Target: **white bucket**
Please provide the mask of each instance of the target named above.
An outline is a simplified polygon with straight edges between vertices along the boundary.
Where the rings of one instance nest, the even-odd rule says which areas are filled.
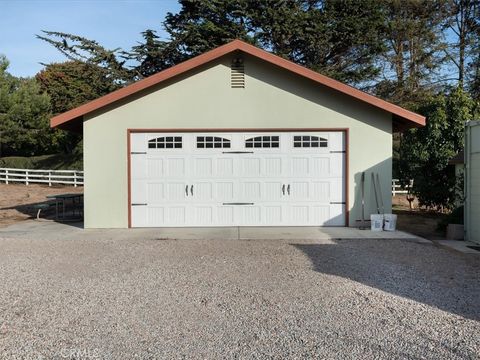
[[[383,229],[383,219],[384,221],[383,215],[379,214],[371,214],[370,218],[371,220],[371,231],[382,231]]]
[[[397,216],[396,214],[385,214],[384,216],[385,220],[384,225],[384,230],[387,231],[394,231],[396,230]]]

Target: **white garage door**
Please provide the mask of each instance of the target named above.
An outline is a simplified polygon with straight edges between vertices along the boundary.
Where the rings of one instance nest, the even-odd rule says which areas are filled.
[[[224,226],[344,226],[346,221],[345,210],[345,141],[343,132],[306,132],[234,133],[131,133],[131,225],[135,227]]]

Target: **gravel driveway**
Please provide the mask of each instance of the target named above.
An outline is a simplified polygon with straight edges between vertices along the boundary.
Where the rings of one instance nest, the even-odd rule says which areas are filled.
[[[109,240],[61,241],[0,239],[0,358],[44,359],[159,359],[182,358],[214,359],[235,358],[311,358],[348,359],[371,358],[480,359],[480,256],[454,253],[431,245],[402,240],[345,240],[335,241],[293,240],[236,241],[206,240],[177,241],[173,240]]]

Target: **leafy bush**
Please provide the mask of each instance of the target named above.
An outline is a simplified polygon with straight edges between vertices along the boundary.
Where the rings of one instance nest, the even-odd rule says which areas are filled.
[[[464,123],[473,118],[474,101],[462,90],[458,88],[453,90],[448,95],[440,94],[432,97],[419,105],[417,111],[427,117],[427,123],[425,127],[410,130],[406,132],[401,140],[398,163],[396,164],[402,182],[407,183],[409,179],[414,179],[414,186],[412,191],[417,197],[421,206],[436,210],[451,209],[455,207],[457,191],[457,180],[453,166],[449,166],[449,160],[455,156],[463,147]]]

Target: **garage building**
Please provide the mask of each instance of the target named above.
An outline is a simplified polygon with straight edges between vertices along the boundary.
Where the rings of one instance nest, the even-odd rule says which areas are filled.
[[[53,118],[51,126],[84,134],[85,228],[221,226],[354,226],[361,215],[361,173],[367,172],[365,191],[366,214],[377,212],[369,173],[378,173],[386,212],[391,212],[392,132],[425,125],[425,118],[243,42],[236,40],[220,47]]]

